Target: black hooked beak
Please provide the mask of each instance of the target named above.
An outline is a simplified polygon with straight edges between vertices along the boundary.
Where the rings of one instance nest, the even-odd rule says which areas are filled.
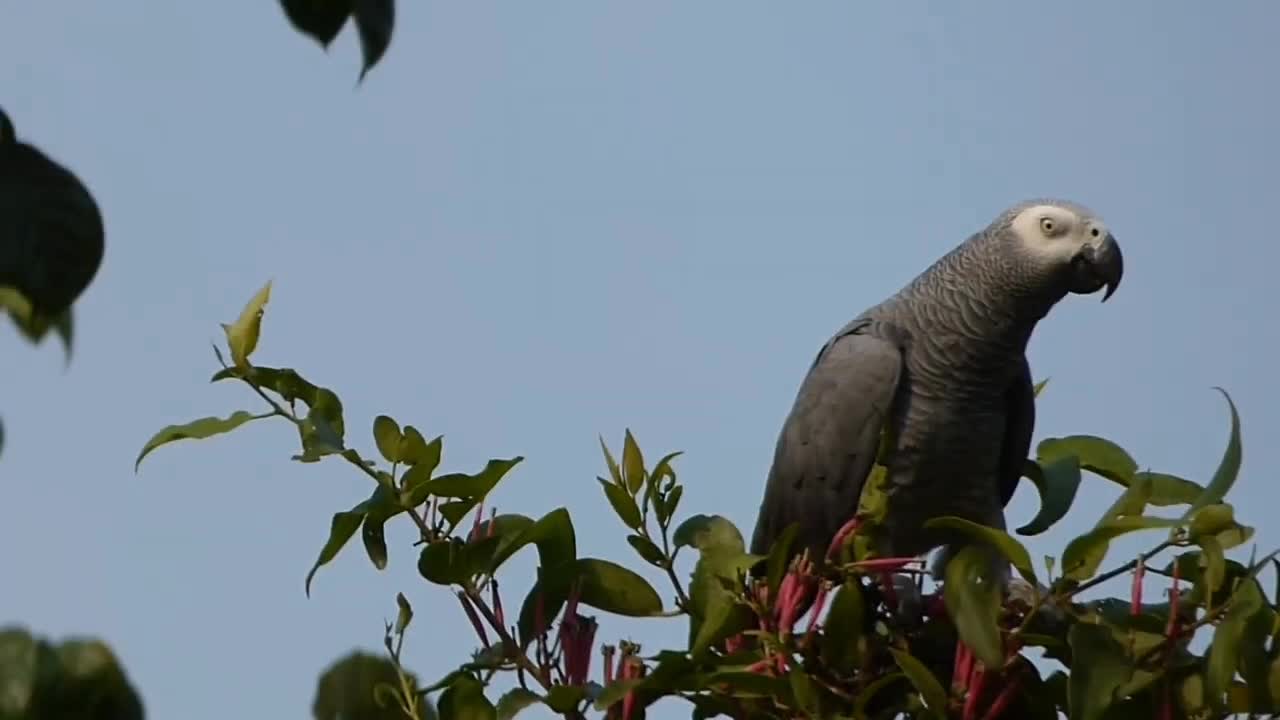
[[[1112,234],[1108,233],[1101,242],[1084,246],[1071,262],[1077,281],[1088,288],[1087,292],[1093,292],[1103,287],[1107,288],[1101,301],[1108,300],[1119,286],[1123,275],[1123,258],[1120,248]]]

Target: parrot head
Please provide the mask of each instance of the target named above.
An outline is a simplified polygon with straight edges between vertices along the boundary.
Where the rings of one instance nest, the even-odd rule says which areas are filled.
[[[1041,200],[1025,203],[1010,210],[1000,223],[1015,242],[1018,252],[1042,273],[1064,280],[1068,292],[1078,294],[1092,294],[1105,287],[1104,302],[1113,294],[1120,284],[1123,273],[1123,257],[1118,244],[1105,223],[1089,210],[1070,202]]]

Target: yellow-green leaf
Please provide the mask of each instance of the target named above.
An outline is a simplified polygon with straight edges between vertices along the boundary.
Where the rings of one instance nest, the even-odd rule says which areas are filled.
[[[919,693],[931,716],[940,720],[946,720],[947,700],[948,696],[942,685],[928,668],[916,658],[907,653],[890,647],[890,652],[898,665]]]
[[[924,527],[931,529],[949,529],[958,531],[978,541],[992,545],[1006,557],[1023,578],[1033,585],[1038,583],[1030,555],[1024,546],[1002,530],[975,523],[958,517],[948,516],[928,520]]]
[[[644,485],[645,471],[642,453],[631,432],[628,428],[625,432],[623,455],[623,474],[626,487],[629,493],[633,495]]]
[[[997,621],[1001,599],[1001,589],[990,575],[989,555],[979,546],[969,545],[961,549],[948,563],[944,572],[945,582],[943,588],[944,602],[961,639],[987,667],[1001,667],[1004,660],[1003,642]]]
[[[1099,437],[1087,435],[1074,435],[1060,438],[1050,438],[1043,441],[1037,446],[1037,457],[1042,463],[1070,454],[1076,455],[1079,459],[1081,468],[1128,487],[1138,469],[1137,464],[1125,450],[1113,442]]]
[[[1231,422],[1228,444],[1218,468],[1205,491],[1186,511],[1183,518],[1190,518],[1195,512],[1208,505],[1221,502],[1234,484],[1238,476],[1242,461],[1242,445],[1238,412],[1229,394],[1223,388],[1215,388],[1224,396],[1229,407]]]
[[[376,445],[380,453],[388,462],[395,463],[399,462],[401,458],[401,446],[403,438],[401,430],[397,422],[392,418],[386,415],[378,415],[373,421],[373,434]]]
[[[1128,533],[1146,529],[1175,527],[1181,523],[1177,520],[1140,516],[1125,516],[1104,522],[1090,531],[1073,539],[1067,546],[1062,554],[1061,561],[1063,576],[1082,581],[1093,576],[1104,559],[1111,540]]]
[[[272,414],[255,415],[246,411],[238,411],[224,419],[213,416],[202,418],[180,425],[170,425],[162,429],[147,441],[135,461],[135,473],[142,459],[158,447],[178,440],[189,439],[202,439],[229,432],[252,420],[270,417]]]
[[[265,307],[269,299],[272,282],[268,281],[248,302],[235,322],[231,324],[222,324],[234,364],[243,369],[249,366],[248,360],[258,344],[262,319]]]

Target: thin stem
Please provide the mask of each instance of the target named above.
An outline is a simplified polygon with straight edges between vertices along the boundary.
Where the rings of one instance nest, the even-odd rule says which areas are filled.
[[[544,678],[538,667],[519,646],[509,632],[499,621],[478,590],[470,582],[462,586],[464,592],[496,633],[505,651],[510,651],[513,659],[519,669],[532,676],[544,690],[550,690],[550,682]]]
[[[1140,559],[1136,559],[1109,571],[1098,575],[1088,581],[1077,586],[1071,590],[1060,595],[1058,599],[1067,600],[1082,592],[1135,569]],[[1171,540],[1165,540],[1141,556],[1143,563],[1147,559],[1171,547],[1178,545],[1179,541]]]

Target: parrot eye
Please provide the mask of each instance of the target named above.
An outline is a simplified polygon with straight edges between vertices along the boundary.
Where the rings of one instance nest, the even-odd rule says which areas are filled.
[[[1047,217],[1043,217],[1040,221],[1040,225],[1042,232],[1049,236],[1053,236],[1056,232],[1058,228],[1058,224],[1051,218]]]

